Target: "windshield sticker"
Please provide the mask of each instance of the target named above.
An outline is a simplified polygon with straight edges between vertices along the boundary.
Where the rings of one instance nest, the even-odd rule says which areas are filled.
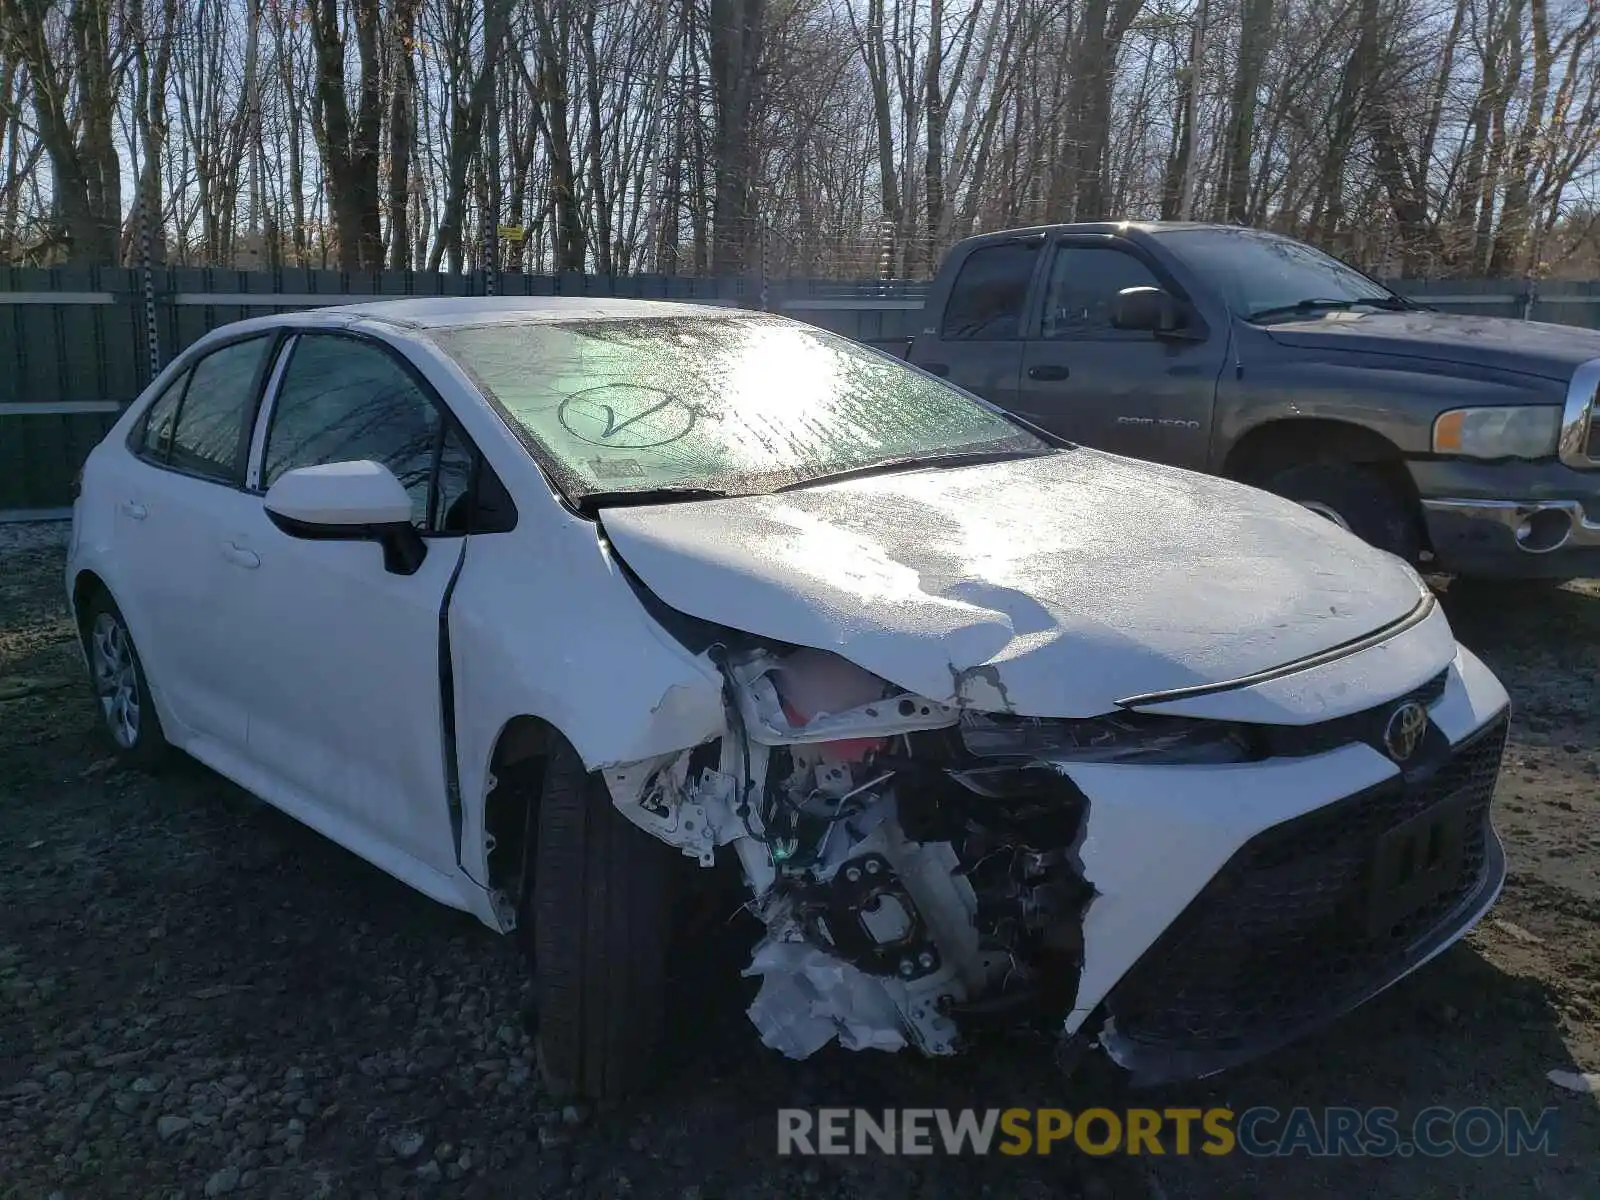
[[[620,479],[643,478],[646,472],[636,459],[607,459],[595,458],[587,462],[595,478],[600,479]]]
[[[646,449],[671,443],[685,437],[694,426],[696,415],[694,408],[669,392],[644,385],[611,383],[571,394],[559,406],[557,417],[563,428],[574,437],[591,445],[607,448]]]

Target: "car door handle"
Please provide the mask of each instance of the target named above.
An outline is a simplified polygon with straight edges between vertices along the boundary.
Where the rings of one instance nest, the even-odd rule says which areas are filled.
[[[1042,381],[1058,381],[1067,379],[1070,375],[1070,369],[1066,365],[1056,364],[1038,364],[1028,368],[1028,374],[1031,379]]]
[[[238,545],[231,541],[225,541],[222,546],[223,557],[235,565],[248,569],[254,569],[260,566],[260,557],[254,552]]]
[[[147,508],[142,504],[131,501],[126,501],[119,506],[122,513],[129,518],[135,520],[144,520],[148,514]]]
[[[923,369],[929,373],[937,376],[944,377],[948,376],[949,372],[949,368],[948,364],[942,363],[928,363],[923,365]]]

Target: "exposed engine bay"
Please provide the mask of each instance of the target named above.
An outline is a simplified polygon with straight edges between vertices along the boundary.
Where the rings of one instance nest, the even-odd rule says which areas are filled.
[[[1072,1008],[1083,963],[1083,917],[1095,895],[1078,857],[1089,801],[1059,766],[1060,756],[1102,760],[1160,745],[1193,761],[1237,759],[1240,749],[1205,736],[1191,746],[1195,725],[1127,715],[1070,723],[974,711],[906,694],[837,655],[815,649],[722,651],[711,652],[723,676],[728,735],[689,750],[605,772],[614,800],[633,823],[710,867],[722,845],[736,853],[753,896],[749,906],[767,927],[746,972],[762,982],[749,1014],[767,1045],[801,1059],[836,1038],[847,1048],[897,1050],[909,1045],[933,1055],[956,1053],[964,1027],[987,1020],[1014,1021],[1032,1012],[1060,1014]]]

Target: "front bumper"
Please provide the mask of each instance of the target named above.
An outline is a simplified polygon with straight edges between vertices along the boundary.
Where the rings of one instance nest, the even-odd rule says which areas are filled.
[[[1577,471],[1557,463],[1508,463],[1492,464],[1439,460],[1408,464],[1420,495],[1429,538],[1440,570],[1460,575],[1495,578],[1568,578],[1600,576],[1600,471]]]
[[[1203,1076],[1260,1055],[1323,1025],[1391,985],[1463,936],[1493,903],[1504,880],[1505,858],[1488,816],[1505,737],[1508,696],[1490,671],[1468,651],[1459,647],[1442,683],[1411,694],[1429,710],[1429,748],[1403,771],[1383,753],[1364,742],[1307,758],[1201,768],[1074,765],[1068,772],[1091,799],[1082,865],[1097,894],[1086,915],[1084,968],[1077,1001],[1063,1032],[1098,1031],[1102,1045],[1141,1082]],[[1449,815],[1433,884],[1397,907],[1378,864],[1391,862],[1393,845],[1420,837],[1425,850],[1442,801]]]
[[[1258,835],[1232,858],[1107,998],[1106,1048],[1140,1085],[1207,1076],[1281,1047],[1357,1007],[1453,944],[1486,913],[1498,896],[1507,874],[1504,851],[1490,819],[1490,806],[1506,732],[1505,713],[1451,753],[1422,779],[1390,781]],[[1439,891],[1414,909],[1368,920],[1373,901],[1374,849],[1387,833],[1419,820],[1425,825],[1440,806],[1450,807],[1465,836]]]

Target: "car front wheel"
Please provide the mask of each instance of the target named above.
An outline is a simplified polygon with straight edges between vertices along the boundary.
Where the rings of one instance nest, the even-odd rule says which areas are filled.
[[[538,806],[531,878],[524,878],[519,927],[532,933],[523,943],[531,958],[538,1016],[537,1047],[541,1072],[552,1094],[608,1101],[637,1090],[653,1074],[662,1033],[671,927],[673,850],[630,823],[614,806],[601,776],[587,771],[573,747],[557,736],[544,771]]]
[[[119,758],[140,769],[153,770],[165,763],[169,748],[149,689],[148,678],[123,615],[108,595],[98,591],[88,602],[82,615],[82,629],[91,682],[98,701],[104,730],[114,744]]]

